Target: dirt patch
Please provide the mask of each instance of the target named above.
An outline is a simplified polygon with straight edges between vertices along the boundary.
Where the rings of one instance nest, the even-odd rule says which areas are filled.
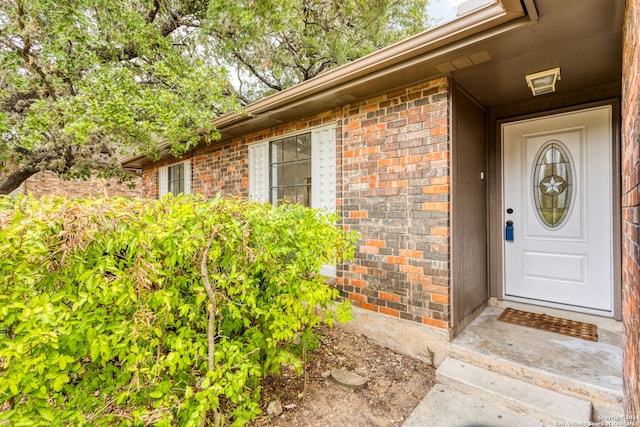
[[[400,426],[430,389],[435,382],[435,370],[428,364],[380,346],[367,337],[356,335],[339,327],[331,329],[323,328],[319,330],[321,336],[319,348],[309,353],[307,393],[303,400],[304,379],[293,372],[282,371],[282,375],[268,378],[262,393],[262,408],[264,412],[252,425],[259,427],[348,426],[353,427]],[[362,389],[353,391],[335,383],[328,374],[332,368],[345,368],[368,379],[367,385]],[[284,411],[279,416],[267,415],[267,405],[276,399],[281,402]]]

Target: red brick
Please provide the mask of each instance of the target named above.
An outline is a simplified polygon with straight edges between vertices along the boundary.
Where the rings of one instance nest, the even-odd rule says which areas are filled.
[[[448,322],[436,319],[434,319],[427,317],[423,317],[423,323],[427,325],[442,329],[447,329],[448,327]]]
[[[372,311],[377,312],[379,308],[380,307],[376,305],[363,302],[360,303],[360,308]]]
[[[388,263],[395,264],[403,265],[407,264],[407,260],[405,257],[399,256],[387,256],[386,259]]]
[[[414,250],[402,249],[399,251],[400,255],[404,257],[415,258],[422,258],[423,256],[423,251]]]
[[[449,192],[449,186],[447,185],[433,185],[431,186],[426,186],[422,188],[423,195],[424,194],[448,194]]]
[[[375,153],[379,151],[379,148],[377,147],[365,147],[367,148],[360,149],[359,152],[360,155],[364,155],[371,154]]]
[[[386,182],[386,187],[397,188],[403,188],[407,186],[407,180],[393,180],[395,181],[390,181]]]
[[[430,133],[429,131],[430,136],[444,135],[448,133],[448,128],[446,127],[442,127],[438,128],[434,128],[430,129]]]
[[[432,284],[432,279],[430,276],[426,276],[422,274],[411,273],[409,274],[408,275],[408,281],[411,283],[419,283],[423,285],[423,290],[427,290]]]
[[[364,211],[350,211],[349,213],[349,217],[352,218],[367,218],[368,216],[368,212]]]
[[[449,293],[449,288],[443,286],[429,285],[423,284],[423,291],[434,294],[444,295],[448,295]]]
[[[356,287],[366,287],[366,282],[362,280],[352,279],[348,281],[350,285]]]
[[[348,124],[343,126],[344,131],[348,131],[358,129],[360,126],[360,122],[353,122],[355,123]]]
[[[399,302],[400,298],[398,295],[393,294],[382,291],[379,291],[379,297],[382,299],[395,302]]]
[[[379,312],[384,314],[396,317],[399,317],[400,313],[398,310],[389,308],[387,307],[379,307]]]
[[[423,157],[423,161],[427,161],[442,160],[446,159],[449,157],[448,152],[433,152],[431,153],[425,154]]]
[[[409,156],[403,156],[399,159],[399,163],[402,164],[414,164],[423,162],[423,156],[421,155],[411,155]]]
[[[370,246],[385,247],[386,243],[384,240],[368,239],[366,241],[366,245]]]
[[[364,274],[367,273],[367,268],[362,266],[356,265],[352,265],[348,267],[350,271],[356,273],[360,273]]]
[[[445,227],[431,227],[430,232],[432,236],[449,236],[450,231],[449,228]]]
[[[349,299],[356,301],[365,302],[366,304],[367,299],[365,295],[354,293],[350,293],[349,295]]]
[[[423,273],[423,269],[422,267],[407,265],[401,265],[400,267],[400,271],[404,272],[420,274]]]
[[[398,164],[398,159],[396,158],[388,158],[384,159],[378,160],[378,167],[384,167]]]
[[[449,184],[450,180],[448,176],[435,176],[430,179],[432,185],[436,185]]]
[[[377,132],[384,130],[386,127],[385,123],[381,123],[379,124],[367,127],[366,129],[366,133],[370,133]]]
[[[436,294],[432,294],[431,297],[431,299],[433,302],[445,304],[449,304],[449,296],[445,295]]]
[[[447,202],[428,202],[422,204],[422,210],[427,211],[449,211],[449,203]]]

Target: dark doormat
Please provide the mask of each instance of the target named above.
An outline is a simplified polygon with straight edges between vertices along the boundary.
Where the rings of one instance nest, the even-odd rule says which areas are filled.
[[[557,333],[596,342],[598,341],[597,328],[595,325],[541,314],[522,311],[510,308],[506,308],[497,319],[500,321]]]

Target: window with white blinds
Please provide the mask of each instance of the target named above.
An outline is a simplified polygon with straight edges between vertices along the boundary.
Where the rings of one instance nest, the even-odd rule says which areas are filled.
[[[290,135],[267,141],[252,144],[248,147],[249,151],[249,195],[253,200],[277,204],[284,200],[328,211],[335,211],[336,161],[335,126],[328,126],[301,133]]]
[[[161,197],[169,193],[175,195],[183,193],[187,194],[191,194],[191,164],[189,160],[178,163],[161,167],[159,169],[159,196]]]

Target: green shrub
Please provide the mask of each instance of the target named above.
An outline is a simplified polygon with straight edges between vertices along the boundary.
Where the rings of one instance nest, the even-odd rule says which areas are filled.
[[[0,198],[0,408],[0,425],[200,425],[204,418],[209,423],[242,425],[259,413],[260,381],[267,373],[277,371],[283,363],[295,363],[294,343],[311,339],[315,325],[332,322],[334,310],[327,310],[340,295],[317,273],[323,265],[352,257],[354,236],[335,226],[337,217],[288,203],[278,208],[235,199],[206,200],[192,195],[159,200],[31,198]],[[349,304],[341,303],[335,312],[339,319],[349,317]]]

